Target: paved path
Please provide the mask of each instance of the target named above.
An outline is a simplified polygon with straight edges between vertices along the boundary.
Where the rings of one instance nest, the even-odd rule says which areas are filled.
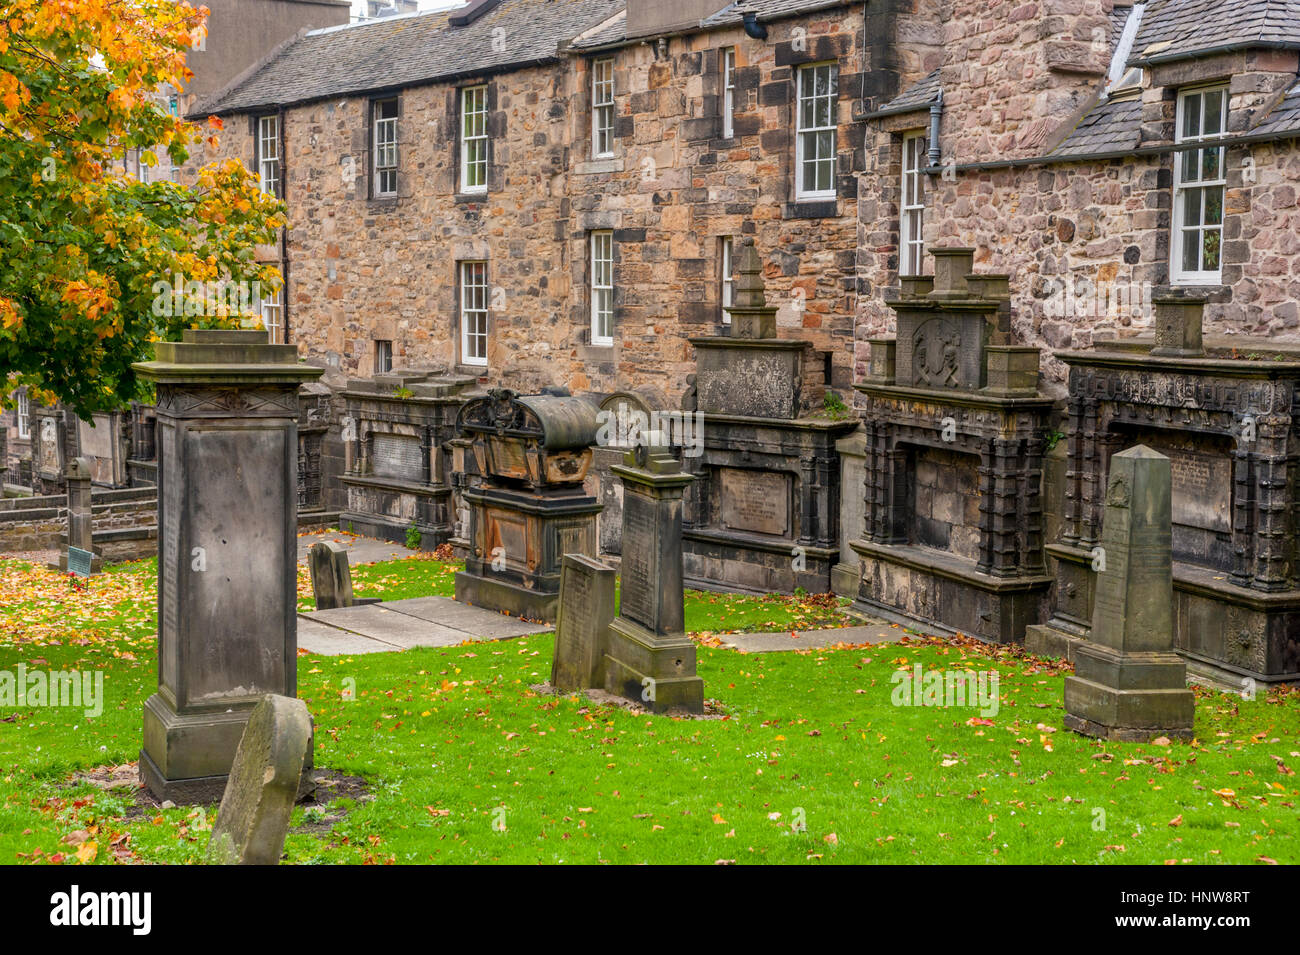
[[[530,623],[483,608],[466,606],[450,598],[433,596],[375,604],[301,613],[298,620],[298,646],[307,651],[324,655],[335,655],[389,652],[417,647],[445,647],[458,645],[468,640],[497,640],[551,630],[549,626]]]
[[[337,533],[317,533],[297,537],[297,553],[299,562],[305,563],[309,548],[318,541],[333,541],[348,549],[350,564],[354,567],[361,564],[407,558],[419,553],[406,548],[404,544],[335,532]]]

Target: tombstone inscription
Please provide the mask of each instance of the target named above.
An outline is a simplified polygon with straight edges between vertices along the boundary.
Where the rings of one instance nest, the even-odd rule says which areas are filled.
[[[565,554],[562,563],[560,593],[556,626],[556,645],[551,674],[551,684],[557,691],[564,692],[603,686],[603,661],[608,627],[614,616],[615,570],[602,562],[581,554]]]

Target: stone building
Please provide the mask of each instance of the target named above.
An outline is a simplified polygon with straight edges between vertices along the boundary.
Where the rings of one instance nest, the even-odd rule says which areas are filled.
[[[924,0],[867,5],[839,0],[758,0],[744,5],[702,0],[672,4],[611,0],[477,0],[460,9],[309,32],[208,105],[224,121],[223,152],[243,157],[288,204],[289,226],[281,249],[268,249],[285,274],[285,295],[267,303],[266,322],[311,360],[333,364],[352,376],[432,364],[527,391],[558,384],[579,392],[651,387],[675,401],[694,365],[688,338],[722,331],[733,269],[729,258],[747,220],[766,261],[769,298],[779,304],[780,334],[810,339],[820,359],[807,363],[806,397],[818,405],[826,383],[845,391],[851,384],[862,116],[936,63],[938,4]]]
[[[1208,291],[1207,336],[1261,336],[1300,343],[1300,210],[1296,203],[1300,126],[1300,17],[1286,0],[1151,0],[1142,4],[1104,0],[1043,0],[1039,3],[943,3],[940,65],[867,117],[867,169],[859,179],[858,372],[865,375],[869,339],[888,329],[891,315],[878,290],[897,284],[900,276],[933,271],[925,250],[943,245],[975,247],[977,270],[1010,274],[1015,337],[1044,349],[1044,389],[1062,397],[1067,371],[1050,351],[1151,332],[1152,288],[1170,285]]]

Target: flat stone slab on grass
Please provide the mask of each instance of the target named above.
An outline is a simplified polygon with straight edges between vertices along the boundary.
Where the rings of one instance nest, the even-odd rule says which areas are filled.
[[[789,631],[777,632],[718,634],[718,638],[725,647],[752,653],[788,651],[804,649],[820,649],[842,644],[875,644],[897,642],[907,633],[901,628],[882,624],[810,631],[800,631],[793,637]]]
[[[404,647],[389,643],[310,619],[300,613],[297,625],[297,640],[299,648],[321,655],[336,656],[398,651]]]
[[[468,607],[449,598],[435,596],[400,600],[380,604],[330,609],[299,614],[298,645],[309,652],[332,655],[391,651],[416,647],[450,647],[472,640],[498,640],[551,630],[549,626],[530,623],[482,608]]]

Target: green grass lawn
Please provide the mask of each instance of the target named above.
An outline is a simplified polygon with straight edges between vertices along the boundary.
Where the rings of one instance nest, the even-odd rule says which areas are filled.
[[[641,715],[574,696],[542,696],[529,689],[549,677],[553,637],[540,635],[509,641],[344,658],[301,656],[298,689],[316,720],[316,766],[367,778],[371,796],[298,811],[286,849],[292,862],[906,862],[1119,863],[1299,861],[1300,694],[1280,690],[1252,701],[1198,690],[1195,744],[1099,744],[1062,729],[1062,669],[1006,651],[955,642],[919,641],[867,648],[746,655],[700,643],[699,671],[720,718],[693,720]],[[117,567],[79,588],[51,573],[0,558],[0,668],[103,669],[108,703],[99,718],[61,708],[0,709],[0,862],[188,862],[200,860],[216,807],[141,811],[127,792],[68,783],[73,772],[135,760],[140,744],[140,707],[156,682],[153,562]],[[845,622],[834,602],[807,598],[739,598],[690,593],[686,625],[700,634],[742,629],[787,629]],[[998,671],[1001,709],[987,722],[972,708],[895,707],[890,676],[917,663],[928,669]],[[454,564],[418,558],[354,568],[358,592],[393,598],[450,592]]]

